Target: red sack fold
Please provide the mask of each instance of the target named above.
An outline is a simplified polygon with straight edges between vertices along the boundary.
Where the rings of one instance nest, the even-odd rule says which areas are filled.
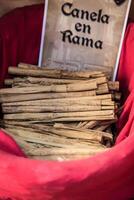
[[[119,78],[121,85],[121,89],[125,95],[125,99],[129,93],[128,99],[124,105],[124,109],[118,123],[118,128],[120,131],[119,137],[117,139],[115,147],[106,152],[90,158],[82,160],[66,162],[42,161],[37,161],[26,158],[24,154],[12,138],[2,131],[0,133],[0,199],[21,200],[92,200],[128,200],[134,197],[134,175],[133,171],[134,167],[134,111],[133,70],[134,58],[133,54],[134,46],[134,25],[133,23],[128,26],[121,57],[119,72]],[[16,66],[20,62],[24,62],[33,64],[37,64],[39,52],[43,14],[43,5],[37,5],[18,9],[8,14],[0,19],[0,83],[3,87],[3,82],[7,75],[8,66],[12,65]]]

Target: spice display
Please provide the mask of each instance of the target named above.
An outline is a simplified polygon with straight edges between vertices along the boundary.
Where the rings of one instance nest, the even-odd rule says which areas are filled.
[[[36,66],[20,63],[17,68],[15,67],[9,67],[9,73],[14,78],[5,80],[6,88],[0,90],[0,102],[2,106],[3,119],[1,119],[1,127],[10,135],[11,135],[22,148],[26,154],[32,158],[51,160],[60,160],[58,161],[66,160],[77,159],[94,155],[107,150],[114,144],[113,124],[117,121],[117,113],[121,96],[119,92],[119,83],[115,82],[109,81],[107,75],[102,72],[96,71],[86,71],[74,72],[43,68],[39,68]]]

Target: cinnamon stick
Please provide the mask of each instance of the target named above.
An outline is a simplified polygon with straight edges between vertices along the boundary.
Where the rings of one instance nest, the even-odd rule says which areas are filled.
[[[15,127],[10,125],[6,125],[6,129],[9,130],[15,134],[16,134],[23,137],[27,137],[25,134],[28,134],[28,137],[33,137],[37,137],[41,139],[45,138],[50,140],[52,139],[56,139],[60,141],[59,139],[63,139],[62,137],[65,137],[69,139],[68,141],[73,142],[75,141],[77,143],[81,141],[82,142],[87,141],[90,145],[94,141],[101,143],[104,138],[111,141],[112,140],[112,136],[110,134],[100,131],[77,129],[78,128],[73,128],[63,125],[60,124],[59,126],[57,125],[53,126],[55,127],[41,126],[35,125],[31,128],[18,127],[18,128]],[[55,137],[52,137],[52,133],[53,135]],[[71,139],[75,139],[76,140],[71,140]],[[60,137],[58,137],[59,135]],[[63,141],[64,143],[64,140]]]
[[[100,106],[102,105],[97,106],[93,106],[79,105],[74,106],[76,107],[72,106],[65,106],[61,105],[59,106],[55,106],[57,107],[51,106],[7,106],[3,106],[2,111],[4,114],[9,113],[37,113],[54,112],[78,112],[89,111],[93,111],[110,110],[114,110],[114,106]]]
[[[89,97],[90,100],[95,99],[95,100],[98,99],[112,99],[112,95],[111,94],[105,95],[101,95],[95,96],[95,91],[86,91],[82,92],[77,92],[61,93],[47,93],[31,94],[17,94],[13,95],[9,94],[10,95],[3,94],[5,95],[1,94],[0,97],[0,102],[3,103],[17,102],[26,101],[49,99],[71,98],[82,97]]]
[[[50,85],[55,84],[59,85],[66,84],[77,83],[81,82],[86,81],[96,82],[98,85],[106,83],[107,81],[106,77],[105,76],[103,77],[95,78],[93,79],[91,78],[83,80],[79,79],[67,79],[45,78],[31,77],[15,78],[14,77],[13,82],[15,86],[24,87],[24,86],[27,87],[31,86],[31,84],[35,86],[35,85],[39,86],[37,85]]]
[[[13,79],[6,79],[4,82],[5,85],[7,86],[11,86],[13,83]]]
[[[33,113],[28,113],[12,114],[5,114],[4,117],[5,120],[48,120],[48,121],[52,120],[56,121],[61,119],[61,122],[64,119],[70,118],[74,118],[72,121],[75,121],[75,118],[84,118],[84,117],[88,119],[89,118],[91,118],[91,120],[95,120],[95,117],[102,118],[100,117],[105,118],[107,117],[111,119],[115,119],[114,111],[112,110],[105,110],[103,111],[97,111],[91,112],[93,111],[81,112],[76,112],[60,113],[36,113],[36,115]],[[80,119],[79,121],[81,121]]]
[[[108,94],[109,92],[108,84],[106,83],[98,85],[98,89],[96,90],[96,94],[99,95],[104,94]]]
[[[29,68],[29,65],[28,68],[23,68],[9,67],[8,72],[8,73],[12,75],[23,76],[28,76],[39,77],[43,77],[60,78],[72,78],[76,79],[81,78],[95,78],[96,76],[101,75],[102,77],[102,72],[94,71],[93,72],[91,71],[72,72],[65,71],[61,70],[47,69],[43,68],[45,69],[35,68],[36,69],[32,68]]]
[[[95,106],[95,105],[98,106],[100,105],[105,106],[115,106],[114,100],[113,102],[112,100],[108,98],[109,99],[103,99],[103,97],[100,98],[99,96],[98,99],[95,95],[95,97],[90,97],[90,96],[88,97],[77,97],[73,98],[72,96],[72,98],[52,99],[36,100],[32,101],[16,102],[7,103],[3,103],[3,106],[46,106],[44,105],[49,106],[53,106],[57,107],[59,104],[59,106],[61,105],[65,106],[66,105],[70,106],[75,104],[78,105]]]
[[[27,101],[32,100],[30,101],[35,100],[52,99],[64,98],[77,97],[82,97],[95,96],[96,92],[94,90],[92,91],[77,92],[61,93],[47,93],[31,94],[21,94],[9,95],[3,94],[5,95],[1,94],[0,97],[0,101],[1,103],[6,102],[4,103],[15,102]]]
[[[54,137],[50,135],[45,135],[34,132],[28,131],[30,130],[26,130],[15,128],[6,128],[5,130],[8,134],[14,138],[18,138],[16,137],[22,138],[22,140],[32,143],[44,145],[50,147],[66,148],[70,148],[73,145],[75,147],[88,148],[89,146],[85,144],[80,143],[78,140],[73,140],[54,136]]]
[[[100,131],[97,136],[94,132],[90,134],[88,134],[85,132],[80,132],[80,133],[76,131],[66,130],[66,132],[62,130],[58,130],[54,129],[55,128],[50,129],[50,133],[46,131],[34,132],[38,130],[36,130],[28,128],[24,128],[18,127],[18,128],[10,126],[7,126],[5,130],[13,137],[20,137],[25,141],[42,144],[53,146],[64,147],[64,148],[67,147],[67,148],[72,145],[75,147],[89,148],[90,146],[95,147],[99,147],[104,146],[99,143],[96,141],[101,142],[104,136]],[[107,134],[107,137],[109,137],[109,134]],[[53,144],[54,142],[58,144]],[[111,140],[111,138],[108,139]],[[58,145],[59,143],[60,145],[60,146]],[[77,137],[78,134],[78,139]],[[71,138],[70,136],[71,134]],[[36,140],[37,138],[37,142]],[[93,138],[93,142],[92,140]]]
[[[45,156],[52,155],[50,156],[59,155],[57,156],[66,155],[91,155],[91,154],[93,155],[98,153],[103,152],[109,149],[105,148],[102,147],[98,148],[97,148],[91,147],[87,149],[77,148],[64,149],[56,148],[51,149],[45,148],[31,149],[27,150],[27,154],[30,155],[43,156],[47,155]]]
[[[119,82],[117,81],[114,82],[110,81],[108,83],[109,90],[112,91],[117,91],[118,93],[119,89]]]
[[[38,87],[18,88],[2,89],[0,90],[0,94],[31,94],[47,92],[73,92],[86,91],[93,90],[97,88],[97,86],[96,82],[92,82],[92,84],[90,81],[90,85],[88,82],[84,82],[86,83],[81,84],[80,83],[78,88],[78,84],[73,84],[59,85],[55,85],[47,86],[43,87],[43,86]]]
[[[87,122],[82,122],[76,127],[80,128],[91,129],[98,125],[99,121],[85,121]]]

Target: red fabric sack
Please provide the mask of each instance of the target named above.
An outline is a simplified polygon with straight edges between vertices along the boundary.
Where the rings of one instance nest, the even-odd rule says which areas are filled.
[[[4,200],[82,200],[130,200],[134,195],[134,114],[134,85],[133,72],[134,58],[133,54],[134,48],[134,25],[132,22],[128,27],[122,52],[118,77],[121,84],[121,89],[126,97],[129,93],[129,96],[124,105],[124,110],[118,122],[118,128],[120,133],[115,146],[109,151],[87,159],[62,163],[51,161],[37,161],[28,159],[11,137],[10,137],[3,131],[0,132],[0,199]],[[0,19],[0,80],[1,86],[3,86],[3,82],[7,75],[7,69],[9,65],[16,65],[20,62],[24,62],[33,64],[37,64],[39,49],[43,12],[43,5],[39,5],[17,9]]]

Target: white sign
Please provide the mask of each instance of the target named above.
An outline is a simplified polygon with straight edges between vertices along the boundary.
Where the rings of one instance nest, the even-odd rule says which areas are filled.
[[[116,74],[118,64],[125,30],[129,11],[131,3],[131,0],[127,0],[122,4],[118,7],[114,0],[81,0],[50,0],[46,1],[45,12],[44,17],[41,46],[39,64],[41,66],[46,66],[52,68],[57,68],[71,70],[98,70],[105,71],[111,74],[115,72],[114,77]]]

